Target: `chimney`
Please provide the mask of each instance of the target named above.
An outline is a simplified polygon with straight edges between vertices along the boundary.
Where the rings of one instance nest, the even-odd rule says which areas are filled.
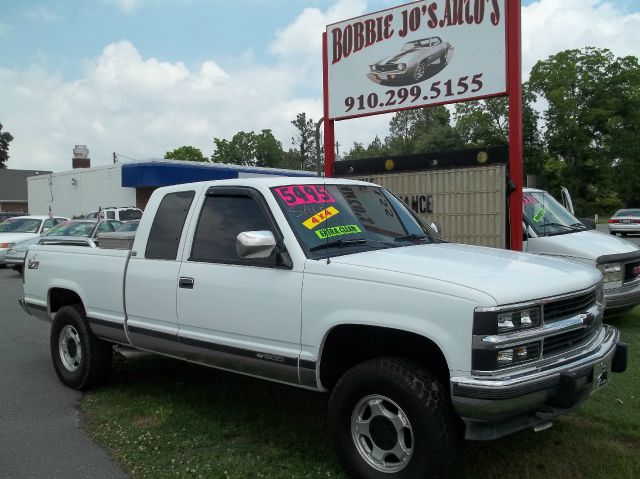
[[[89,151],[86,145],[75,145],[73,150],[72,167],[73,169],[82,168],[90,168],[90,164]]]

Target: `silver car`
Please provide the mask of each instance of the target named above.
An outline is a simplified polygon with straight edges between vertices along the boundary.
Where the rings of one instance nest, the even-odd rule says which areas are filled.
[[[627,235],[627,234],[640,233],[640,209],[620,209],[609,220],[608,225],[610,234],[615,235],[619,233],[623,237]]]
[[[3,259],[5,265],[13,268],[20,273],[23,271],[25,258],[30,246],[41,244],[70,245],[79,246],[97,247],[96,243],[93,239],[81,237],[37,236],[18,243],[8,250]]]
[[[376,83],[387,84],[402,84],[406,85],[420,82],[434,75],[440,71],[447,65],[449,52],[451,48],[450,43],[443,40],[438,36],[406,42],[400,52],[391,55],[371,65],[367,77]],[[434,63],[438,64],[432,67]]]

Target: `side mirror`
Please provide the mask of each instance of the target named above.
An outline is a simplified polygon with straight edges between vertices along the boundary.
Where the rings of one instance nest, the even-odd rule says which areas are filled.
[[[48,232],[51,228],[47,227],[46,227],[42,229],[41,235],[43,235]]]
[[[440,229],[436,223],[435,222],[431,222],[430,225],[431,229],[432,229],[438,234],[440,234]]]
[[[238,234],[236,244],[236,250],[239,257],[249,259],[258,259],[267,258],[271,256],[276,246],[276,241],[272,231],[247,231]]]

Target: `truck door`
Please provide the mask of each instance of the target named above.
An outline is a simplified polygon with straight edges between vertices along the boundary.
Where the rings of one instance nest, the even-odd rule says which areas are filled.
[[[302,265],[285,266],[277,265],[276,256],[264,259],[242,259],[236,253],[236,242],[239,232],[270,230],[279,242],[283,237],[261,193],[251,187],[210,187],[204,198],[198,221],[194,221],[189,235],[192,239],[185,249],[177,298],[179,329],[179,341],[184,348],[184,355],[189,359],[236,371],[298,384],[298,359],[300,352]]]
[[[571,197],[569,192],[567,188],[563,187],[561,187],[561,191],[562,203],[566,210],[567,209],[571,214],[575,215],[574,209]]]
[[[179,253],[184,242],[182,233],[195,193],[194,191],[179,191],[166,194],[160,201],[148,237],[145,250],[133,252],[126,271],[125,300],[127,316],[126,325],[129,337],[133,345],[140,348],[176,355],[180,352],[177,342],[178,328],[176,306],[176,293],[180,266]]]

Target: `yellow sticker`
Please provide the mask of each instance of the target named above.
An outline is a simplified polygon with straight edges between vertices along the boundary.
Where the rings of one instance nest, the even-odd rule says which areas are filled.
[[[323,210],[304,221],[303,225],[310,230],[314,228],[319,224],[325,221],[329,218],[340,213],[335,207],[331,206]]]

